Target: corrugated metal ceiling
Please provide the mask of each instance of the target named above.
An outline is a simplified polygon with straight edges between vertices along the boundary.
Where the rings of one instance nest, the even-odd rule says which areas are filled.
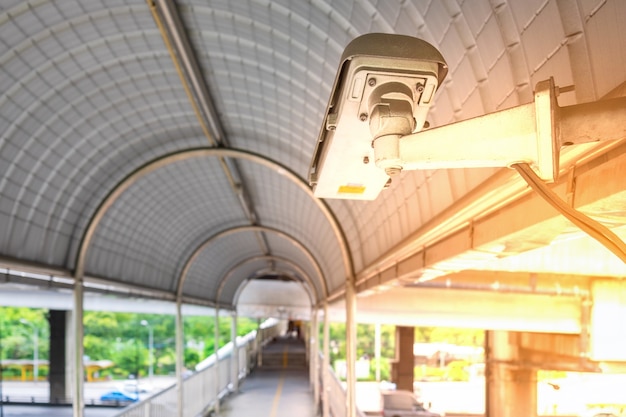
[[[305,189],[307,171],[343,47],[356,36],[374,31],[416,36],[433,44],[445,57],[450,71],[427,118],[434,127],[531,101],[535,83],[553,76],[559,86],[574,84],[577,90],[559,96],[561,106],[598,99],[626,82],[626,3],[618,0],[554,0],[338,1],[179,1],[154,4],[140,0],[79,1],[3,1],[0,12],[0,251],[4,266],[18,269],[33,265],[55,273],[75,270],[80,246],[98,210],[105,209],[87,251],[84,275],[175,295],[183,273],[189,266],[182,291],[187,301],[230,306],[239,286],[260,271],[272,271],[312,283],[316,301],[341,290],[347,275],[338,234],[319,204],[328,207],[345,237],[357,276],[367,277],[387,267],[393,257],[406,257],[407,241],[484,181],[501,173],[493,168],[407,172],[376,201],[315,201]],[[203,85],[195,89],[193,76],[175,64],[168,46],[167,16],[163,4],[173,5]],[[251,154],[253,158],[201,154],[208,147],[232,148]],[[219,282],[226,276],[230,278],[218,300]],[[115,195],[121,184],[128,184],[122,193]],[[625,273],[618,267],[606,275]],[[259,165],[258,156],[271,162]]]

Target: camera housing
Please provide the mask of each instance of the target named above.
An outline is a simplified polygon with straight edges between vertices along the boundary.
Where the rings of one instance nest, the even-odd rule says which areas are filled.
[[[373,33],[358,37],[348,44],[342,56],[309,170],[309,183],[313,188],[315,196],[322,198],[340,198],[370,200],[375,199],[393,175],[397,174],[402,168],[397,149],[398,137],[418,132],[423,128],[436,91],[447,74],[447,65],[439,51],[430,44],[420,39],[402,35]]]

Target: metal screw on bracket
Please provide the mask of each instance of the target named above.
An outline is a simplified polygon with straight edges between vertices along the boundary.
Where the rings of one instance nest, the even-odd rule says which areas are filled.
[[[424,86],[422,83],[419,83],[416,85],[416,89],[418,93],[422,93],[423,92],[425,87]]]
[[[374,78],[370,78],[368,81],[368,85],[372,87],[376,85],[376,79]]]
[[[366,113],[362,113],[359,115],[359,119],[362,121],[366,121],[368,118],[368,114]]]
[[[398,167],[387,167],[389,168],[385,168],[385,171],[388,176],[392,177],[397,175],[401,173],[402,169]]]

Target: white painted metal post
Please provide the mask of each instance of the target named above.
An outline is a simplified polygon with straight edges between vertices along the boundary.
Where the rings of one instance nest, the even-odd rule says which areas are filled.
[[[319,340],[318,312],[317,308],[313,307],[311,314],[310,347],[311,352],[310,357],[310,377],[313,389],[315,411],[318,409],[319,401],[319,359]]]
[[[176,320],[175,324],[176,342],[176,369],[177,409],[178,417],[183,417],[184,403],[183,387],[184,349],[183,317],[182,316],[182,300],[177,297],[176,308]]]
[[[324,305],[324,318],[323,341],[323,360],[321,372],[322,372],[322,400],[323,412],[322,417],[330,417],[329,394],[329,388],[330,380],[329,376],[330,362],[329,335],[330,330],[329,327],[328,304],[325,300]]]
[[[356,296],[353,279],[348,279],[346,282],[346,291],[345,295],[346,299],[346,406],[347,408],[346,417],[356,417],[356,328]]]
[[[381,327],[380,323],[376,323],[375,326],[375,369],[376,381],[380,383],[380,372],[381,350]]]
[[[154,357],[153,352],[154,348],[153,337],[153,328],[147,320],[141,320],[140,324],[143,326],[148,328],[149,332],[148,346],[149,348],[149,380],[151,384],[153,377]]]
[[[220,391],[219,364],[219,353],[218,355],[219,347],[219,309],[216,305],[215,312],[215,320],[214,343],[214,366],[215,374],[214,372],[215,382],[215,397],[216,395],[215,404],[215,415],[219,415],[220,411],[220,397],[219,399]]]
[[[261,320],[259,317],[258,321],[257,332],[257,367],[261,367],[262,365],[262,358],[263,338],[261,326]]]
[[[74,343],[73,356],[74,368],[73,401],[73,417],[84,417],[84,375],[83,352],[83,337],[84,333],[83,320],[84,311],[83,310],[83,291],[84,291],[82,274],[75,276],[74,293],[74,320],[73,324],[74,332]]]
[[[231,333],[232,351],[231,355],[232,375],[232,391],[236,393],[239,389],[239,349],[237,345],[237,320],[238,318],[236,310],[232,314]]]

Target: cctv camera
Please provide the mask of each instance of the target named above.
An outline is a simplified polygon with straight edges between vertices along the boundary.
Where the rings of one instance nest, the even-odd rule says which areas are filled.
[[[401,35],[375,33],[360,36],[347,45],[342,56],[309,170],[309,182],[316,197],[373,200],[388,183],[391,177],[402,169],[398,148],[399,137],[420,131],[425,125],[428,111],[433,101],[435,92],[447,74],[447,65],[438,50],[423,40]]]

